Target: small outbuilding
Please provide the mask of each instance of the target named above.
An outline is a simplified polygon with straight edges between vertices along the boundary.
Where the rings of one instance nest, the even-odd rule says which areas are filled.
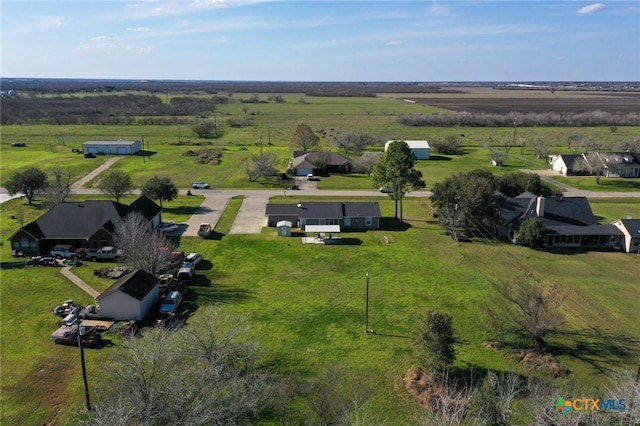
[[[100,306],[100,317],[116,320],[121,320],[123,321],[132,320],[142,321],[158,302],[160,297],[159,288],[159,279],[153,275],[141,269],[138,269],[122,277],[96,298]]]
[[[132,155],[142,150],[142,141],[117,140],[115,141],[88,141],[83,143],[83,154],[92,154],[96,155],[100,154],[127,155]]]
[[[416,157],[419,160],[425,160],[430,158],[430,147],[429,143],[425,140],[400,140],[408,145],[411,151]],[[389,146],[392,142],[396,142],[396,140],[390,140],[385,143],[385,152]]]
[[[285,220],[280,220],[282,221],[278,221],[276,225],[277,227],[278,236],[281,236],[290,237],[291,235],[292,222]]]

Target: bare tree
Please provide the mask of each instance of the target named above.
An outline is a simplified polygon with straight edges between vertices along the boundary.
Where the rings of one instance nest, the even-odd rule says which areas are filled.
[[[577,159],[574,163],[574,172],[579,174],[582,173],[594,176],[597,184],[601,183],[600,182],[600,178],[606,173],[607,168],[606,164],[602,160],[598,152],[591,152],[583,154],[582,158]]]
[[[450,377],[447,372],[437,383],[432,385],[431,395],[427,403],[424,415],[418,419],[417,424],[427,426],[457,426],[465,424],[464,421],[471,407],[471,403],[476,391],[475,387],[468,385],[460,385],[457,381]]]
[[[476,393],[473,404],[473,411],[472,416],[480,423],[498,426],[507,426],[511,425],[511,418],[513,410],[512,404],[515,399],[524,393],[524,384],[516,373],[511,372],[497,374],[493,372],[489,372],[482,382]]]
[[[241,351],[247,346],[234,346],[237,338],[249,341],[242,321],[236,322],[233,318],[219,313],[216,308],[208,308],[198,315],[199,319],[188,327],[171,332],[160,328],[145,330],[144,337],[125,339],[99,379],[105,384],[97,390],[99,397],[95,410],[87,414],[84,423],[88,425],[127,424],[149,425],[172,424],[207,425],[226,425],[247,424],[265,409],[269,400],[272,381],[271,373],[247,361],[252,357]],[[234,338],[208,340],[208,336],[217,335],[220,328],[225,328],[223,335]],[[205,344],[194,340],[194,336],[207,336]],[[212,356],[213,352],[226,356]],[[236,323],[240,328],[234,330]]]
[[[70,137],[70,135],[66,133],[59,133],[61,134],[57,134],[56,137],[58,141],[58,143],[64,145],[62,146],[66,146],[66,144]]]
[[[542,287],[530,274],[508,280],[497,286],[497,291],[505,300],[503,320],[512,324],[516,327],[507,331],[523,332],[532,339],[536,349],[540,350],[544,349],[546,335],[565,322],[565,317],[560,308],[566,297],[559,286]]]
[[[48,207],[51,208],[58,204],[65,202],[72,192],[71,187],[71,175],[70,171],[65,171],[58,167],[57,167],[52,170],[52,179],[43,190],[43,196]]]
[[[354,158],[353,165],[353,170],[358,173],[365,173],[369,176],[371,175],[375,163],[380,157],[381,153],[371,152],[364,152],[363,154]]]
[[[502,166],[504,161],[508,154],[508,150],[507,153],[502,153],[502,152],[495,149],[491,148],[489,154],[490,161],[495,165],[498,166]]]
[[[359,153],[363,151],[367,147],[372,145],[376,142],[376,138],[373,134],[359,130],[352,129],[335,135],[332,139],[332,144],[336,147],[344,150],[346,155],[348,156],[350,152]]]
[[[271,153],[264,153],[264,154],[252,156],[246,163],[246,171],[250,182],[256,181],[258,178],[277,175],[278,171],[276,166],[278,161],[276,156]]]
[[[575,132],[575,131],[570,133],[567,137],[566,142],[567,140],[567,148],[571,150],[572,145],[576,143],[578,144],[582,141],[582,136],[579,132]]]
[[[536,137],[533,141],[532,145],[533,153],[537,158],[539,158],[546,157],[549,151],[549,149],[546,145],[545,141],[540,137]]]
[[[138,212],[133,212],[128,214],[120,221],[115,225],[114,240],[114,244],[123,251],[122,259],[123,263],[132,269],[142,269],[151,274],[155,274],[169,266],[172,260],[170,253],[174,247],[174,244],[156,230],[151,227],[149,222],[145,216]]]

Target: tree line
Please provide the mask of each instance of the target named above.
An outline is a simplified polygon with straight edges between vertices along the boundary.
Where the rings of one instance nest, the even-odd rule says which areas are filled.
[[[553,127],[579,127],[619,125],[624,126],[635,126],[640,125],[640,112],[620,113],[615,113],[599,111],[580,113],[558,113],[554,112],[540,113],[523,113],[513,112],[505,114],[458,112],[454,114],[410,114],[398,115],[397,123],[414,127],[454,127],[458,126],[465,127],[534,127],[538,126]]]

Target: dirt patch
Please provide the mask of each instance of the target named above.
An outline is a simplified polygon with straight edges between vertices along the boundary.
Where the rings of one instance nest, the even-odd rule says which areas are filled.
[[[501,344],[498,342],[490,341],[486,341],[482,343],[482,346],[486,348],[487,349],[497,352],[500,351],[501,347]]]
[[[43,362],[34,368],[31,372],[24,380],[17,384],[8,393],[15,395],[16,399],[23,401],[25,406],[32,407],[38,407],[42,409],[47,410],[50,414],[43,425],[57,425],[66,408],[66,392],[70,382],[76,373],[76,364],[70,360],[60,359],[56,359]]]
[[[431,377],[422,367],[416,366],[412,366],[407,372],[404,377],[404,380],[406,387],[410,394],[414,396],[424,408],[428,408],[433,400],[434,398],[434,383]]]
[[[549,354],[541,354],[533,350],[530,349],[526,350],[513,350],[508,353],[508,358],[520,364],[529,369],[540,371],[550,374],[554,377],[559,377],[563,375],[567,372],[566,369]]]

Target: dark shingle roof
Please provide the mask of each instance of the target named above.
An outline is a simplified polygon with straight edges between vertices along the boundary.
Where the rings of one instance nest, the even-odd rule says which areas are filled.
[[[302,202],[298,212],[299,218],[313,219],[320,218],[327,218],[342,219],[344,216],[342,203],[322,202]]]
[[[640,219],[621,219],[621,222],[630,234],[636,238],[640,238]]]
[[[344,215],[347,217],[370,216],[371,217],[381,217],[381,213],[379,205],[377,202],[372,203],[370,202],[356,202],[352,203],[344,203]]]
[[[123,204],[112,201],[100,200],[90,200],[82,202],[72,202],[60,203],[36,220],[37,225],[41,231],[44,238],[51,239],[67,239],[88,238],[109,221],[115,222],[130,211],[129,207]]]
[[[611,236],[613,235],[620,236],[624,235],[618,228],[613,225],[607,224],[585,226],[571,225],[559,225],[547,227],[547,234],[568,235],[600,235]]]
[[[133,211],[137,211],[141,213],[149,220],[153,219],[157,214],[161,212],[161,207],[148,197],[146,195],[142,195],[129,206]]]
[[[561,157],[567,168],[572,169],[575,167],[575,162],[583,158],[583,154],[562,154]]]
[[[266,215],[292,215],[297,216],[298,212],[298,207],[294,204],[267,204],[266,209]]]
[[[119,279],[107,289],[97,297],[97,301],[117,291],[120,291],[138,300],[143,300],[146,295],[159,283],[159,279],[152,275],[141,269],[136,269],[136,270],[124,276]]]

